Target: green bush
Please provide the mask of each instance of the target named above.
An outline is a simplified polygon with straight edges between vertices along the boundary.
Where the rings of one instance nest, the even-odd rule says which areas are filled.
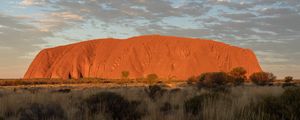
[[[97,94],[95,94],[87,98],[83,101],[83,105],[87,107],[88,113],[91,115],[95,115],[101,112],[102,113],[103,113],[105,118],[107,119],[120,120],[136,120],[141,119],[141,118],[143,115],[143,113],[139,112],[138,107],[140,103],[140,102],[135,101],[131,101],[131,102],[127,100],[120,95],[112,92],[101,92]]]
[[[250,76],[250,80],[255,84],[260,86],[271,85],[272,85],[272,82],[276,79],[276,75],[275,77],[272,73],[264,72],[258,72],[254,73]]]
[[[232,79],[233,78],[226,73],[224,72],[212,72],[210,73],[203,73],[199,78],[199,82],[198,80],[197,85],[199,89],[203,88],[216,92],[228,92],[229,88],[229,83]]]
[[[147,86],[149,87],[145,89],[145,91],[150,98],[155,101],[156,99],[162,96],[163,96],[166,91],[166,89],[163,89],[161,86],[157,85],[149,85],[151,86]]]
[[[46,105],[35,103],[31,103],[33,104],[30,104],[25,107],[20,108],[17,113],[20,120],[45,120],[50,119],[61,120],[68,119],[65,117],[65,113],[64,111],[60,105],[55,103],[47,104]]]

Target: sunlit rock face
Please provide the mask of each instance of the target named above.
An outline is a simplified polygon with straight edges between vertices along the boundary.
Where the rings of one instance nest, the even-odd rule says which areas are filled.
[[[90,40],[83,42],[68,45],[45,49],[38,54],[30,66],[24,77],[25,79],[40,78],[60,78],[64,79],[75,78],[109,78],[116,79],[121,78],[122,71],[127,71],[130,73],[129,78],[141,78],[153,73],[157,74],[161,78],[167,80],[171,78],[176,79],[185,80],[189,77],[199,75],[205,72],[211,72],[222,71],[227,72],[236,67],[244,67],[247,71],[247,77],[254,72],[262,71],[254,53],[250,50],[228,45],[223,43],[210,40],[191,38],[186,38],[169,36],[151,35],[145,35],[147,36],[142,36],[125,39],[111,39],[113,38],[104,39]]]

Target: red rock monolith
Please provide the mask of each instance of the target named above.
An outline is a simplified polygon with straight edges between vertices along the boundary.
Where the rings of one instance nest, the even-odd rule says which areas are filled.
[[[185,80],[190,77],[199,75],[205,72],[213,72],[222,71],[227,72],[236,67],[244,67],[247,71],[247,76],[255,72],[262,71],[255,55],[251,50],[228,45],[223,43],[210,40],[192,38],[188,38],[154,35],[145,35],[147,36],[142,36],[125,39],[111,39],[113,38],[104,39],[90,40],[78,43],[68,45],[45,49],[40,52],[33,61],[23,79],[42,78],[61,78],[65,79],[72,78],[109,78],[116,79],[121,78],[122,71],[129,71],[129,78],[140,78],[145,77],[149,74],[153,73],[157,74],[160,78],[171,79],[180,79]]]

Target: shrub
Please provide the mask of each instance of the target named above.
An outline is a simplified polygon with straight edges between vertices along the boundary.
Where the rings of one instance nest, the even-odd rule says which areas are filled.
[[[163,96],[163,94],[167,91],[160,86],[158,85],[149,85],[151,86],[147,86],[149,87],[145,89],[145,91],[150,98],[155,101],[156,99],[157,98]]]
[[[285,82],[288,83],[293,81],[293,77],[291,76],[286,76],[285,78]]]
[[[124,79],[128,79],[129,74],[130,75],[129,71],[122,71],[122,78]]]
[[[257,110],[261,110],[261,112],[265,114],[268,117],[275,117],[272,119],[278,119],[283,118],[283,107],[282,105],[278,99],[279,98],[277,98],[273,96],[268,96],[266,97],[262,100],[262,101],[258,103],[258,107],[259,109]]]
[[[243,85],[245,81],[245,78],[241,77],[235,77],[231,80],[233,80],[232,83],[235,87],[236,86]]]
[[[193,77],[188,78],[187,83],[188,85],[192,85],[198,81],[199,79],[199,77],[191,76]]]
[[[295,87],[296,85],[297,84],[293,83],[292,84],[293,78],[292,76],[288,76],[286,77],[285,78],[284,83],[282,85],[283,88],[290,87]]]
[[[300,99],[300,88],[298,87],[293,87],[295,88],[290,88],[285,90],[285,91],[280,97],[281,100],[284,108],[286,112],[285,113],[288,118],[291,119],[299,120],[300,118],[300,101],[299,103]]]
[[[242,67],[238,67],[233,69],[229,72],[229,75],[233,76],[232,77],[232,81],[230,82],[232,82],[234,86],[242,85],[247,78],[246,75],[247,71],[243,68]]]
[[[181,88],[174,88],[169,91],[171,94],[175,94],[181,91]]]
[[[276,78],[277,77],[272,74],[273,73],[263,72],[256,72],[258,73],[254,73],[250,76],[250,80],[255,84],[260,86],[271,85],[272,83]]]
[[[216,99],[218,96],[218,94],[217,94],[208,93],[204,94],[196,96],[193,97],[184,102],[184,112],[187,114],[195,115],[199,115],[200,117],[202,116],[203,104],[206,101],[204,100],[209,100]]]
[[[33,104],[30,104],[25,107],[20,108],[17,112],[20,120],[40,120],[51,119],[62,120],[66,119],[64,110],[62,108],[59,104],[53,103],[45,105],[36,103],[31,103]]]
[[[85,99],[83,105],[87,107],[88,112],[90,115],[94,115],[101,112],[102,113],[103,113],[105,118],[107,119],[120,120],[136,120],[141,119],[141,118],[143,115],[143,113],[139,112],[138,109],[140,102],[135,101],[131,101],[131,102],[127,100],[120,95],[112,92],[100,92],[100,93],[93,95]]]
[[[229,71],[230,75],[238,77],[245,77],[245,74],[248,72],[242,67],[235,67],[237,68],[233,68],[230,72]]]
[[[172,110],[172,105],[168,102],[166,102],[163,104],[164,105],[160,107],[160,111],[164,113],[165,114],[167,114],[171,112]]]
[[[158,79],[158,76],[155,74],[149,74],[148,76],[147,74],[147,79],[149,82],[151,84]]]
[[[296,87],[296,84],[294,83],[283,83],[282,86],[282,88],[285,88]]]
[[[53,92],[64,93],[70,93],[71,91],[71,89],[61,89],[57,90],[53,91]]]
[[[299,112],[300,104],[300,88],[292,88],[290,89],[286,89],[284,93],[281,96],[277,97],[271,96],[265,97],[261,100],[256,103],[251,103],[249,108],[256,114],[264,115],[262,117],[262,119],[273,119],[292,120],[296,120],[300,119],[300,110]]]
[[[184,102],[184,109],[185,113],[191,114],[195,115],[200,113],[202,111],[203,101],[203,97],[201,96],[194,96],[194,97]]]
[[[228,90],[229,84],[228,84],[231,80],[233,78],[224,72],[212,72],[210,73],[204,73],[199,77],[199,81],[198,81],[197,85],[199,89],[203,88],[214,91],[215,92],[220,92],[218,91],[227,92]]]

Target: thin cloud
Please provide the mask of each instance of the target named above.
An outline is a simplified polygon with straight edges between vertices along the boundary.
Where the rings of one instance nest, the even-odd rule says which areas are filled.
[[[19,4],[23,6],[27,6],[40,5],[44,3],[46,1],[42,0],[22,0]]]
[[[285,67],[274,67],[279,64],[279,66],[290,65],[300,66],[300,63],[296,61],[300,57],[297,57],[300,30],[300,0],[287,0],[283,1],[273,0],[256,0],[246,1],[222,0],[210,0],[198,1],[192,0],[188,1],[160,0],[127,0],[123,1],[113,0],[82,0],[78,1],[52,0],[22,0],[14,6],[24,6],[23,11],[14,12],[8,15],[3,13],[0,20],[0,35],[2,39],[8,39],[12,41],[0,41],[1,45],[12,47],[12,49],[19,49],[24,47],[18,55],[22,54],[24,59],[34,57],[34,53],[44,47],[49,47],[57,45],[65,44],[84,39],[89,39],[103,37],[120,37],[124,38],[136,35],[149,34],[178,35],[176,36],[194,37],[214,39],[220,41],[253,49],[258,55],[260,61],[266,71],[290,71]],[[19,41],[23,47],[16,45]],[[285,56],[277,55],[284,54]]]

